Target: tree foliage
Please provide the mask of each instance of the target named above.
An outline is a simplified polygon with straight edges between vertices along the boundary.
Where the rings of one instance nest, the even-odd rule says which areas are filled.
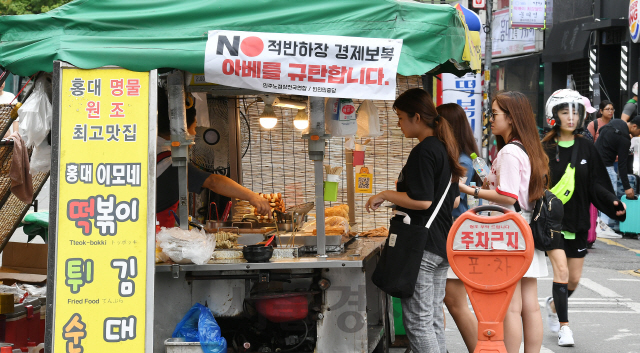
[[[12,15],[35,14],[43,13],[49,11],[72,1],[73,0],[0,0],[0,15]]]

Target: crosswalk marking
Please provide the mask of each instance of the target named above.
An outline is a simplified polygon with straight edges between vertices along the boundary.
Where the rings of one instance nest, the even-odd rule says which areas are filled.
[[[580,281],[580,285],[581,285],[597,293],[603,297],[607,297],[611,298],[616,297],[623,297],[612,290],[603,286],[588,278],[581,278]]]

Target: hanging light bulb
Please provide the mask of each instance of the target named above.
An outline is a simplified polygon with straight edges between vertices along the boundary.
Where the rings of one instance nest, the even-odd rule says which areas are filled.
[[[275,127],[277,123],[277,116],[276,116],[272,105],[276,97],[273,95],[262,95],[265,105],[264,109],[260,117],[260,124],[263,128],[267,129],[271,129]]]
[[[309,124],[308,117],[306,111],[306,109],[299,109],[294,119],[294,125],[296,129],[301,130],[308,128]]]

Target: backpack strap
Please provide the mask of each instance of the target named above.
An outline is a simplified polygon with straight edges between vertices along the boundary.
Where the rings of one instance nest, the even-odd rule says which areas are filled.
[[[597,139],[598,134],[599,136],[598,129],[598,119],[597,117],[594,121],[594,139]]]

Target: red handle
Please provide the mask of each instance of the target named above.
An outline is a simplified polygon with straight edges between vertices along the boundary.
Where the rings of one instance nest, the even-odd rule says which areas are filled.
[[[25,309],[27,310],[27,318],[29,319],[33,318],[33,306],[31,305],[25,305]]]
[[[265,247],[268,247],[274,240],[276,235],[274,235],[265,243]]]
[[[232,204],[232,203],[233,202],[229,201],[226,206],[222,216],[222,221],[225,222],[227,221],[230,211]]]
[[[208,211],[209,220],[211,220],[211,205],[214,205],[216,212],[216,221],[219,221],[219,216],[218,212],[217,205],[215,202],[211,202],[209,206],[209,213]]]

